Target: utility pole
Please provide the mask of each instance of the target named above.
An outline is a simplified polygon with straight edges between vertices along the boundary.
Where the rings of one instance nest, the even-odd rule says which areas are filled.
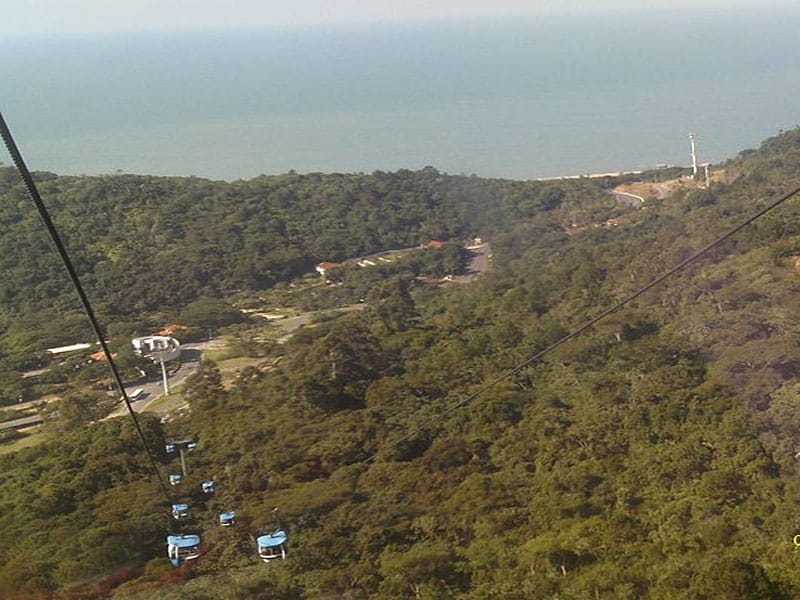
[[[159,362],[161,367],[163,384],[164,391],[164,395],[168,396],[170,392],[168,378],[164,360],[162,358]]]
[[[179,452],[182,475],[185,479],[187,471],[185,456],[185,452],[195,450],[197,443],[191,439],[184,439],[182,440],[167,441],[167,451],[172,452],[176,448]]]
[[[154,363],[160,364],[164,393],[165,396],[170,394],[167,371],[165,363],[168,361],[179,360],[181,355],[180,343],[174,338],[166,336],[155,335],[131,339],[131,342],[136,355],[145,357]]]
[[[179,451],[181,466],[182,475],[185,479],[187,472],[185,458],[184,450],[184,446],[180,444],[179,449]]]
[[[696,180],[698,170],[696,150],[696,137],[694,133],[690,133],[689,135],[691,151],[692,170],[693,170],[692,176],[692,180]]]

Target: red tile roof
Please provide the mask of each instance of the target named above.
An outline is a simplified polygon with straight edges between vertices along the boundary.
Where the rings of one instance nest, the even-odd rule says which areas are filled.
[[[181,330],[187,330],[190,328],[184,325],[176,324],[169,324],[163,328],[163,329],[156,333],[156,335],[167,336],[172,336],[176,331]]]

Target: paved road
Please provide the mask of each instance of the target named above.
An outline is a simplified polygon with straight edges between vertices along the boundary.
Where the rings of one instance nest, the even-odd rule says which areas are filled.
[[[489,260],[491,256],[491,248],[488,242],[480,245],[465,248],[472,253],[472,255],[465,274],[454,277],[452,282],[462,284],[469,283],[489,269]]]
[[[614,190],[610,193],[612,193],[618,202],[636,208],[640,208],[645,202],[644,198],[640,196],[626,192],[618,191]]]
[[[24,417],[0,423],[0,430],[4,430],[14,428],[19,428],[40,423],[44,421],[44,418],[40,415],[31,415],[33,416]]]

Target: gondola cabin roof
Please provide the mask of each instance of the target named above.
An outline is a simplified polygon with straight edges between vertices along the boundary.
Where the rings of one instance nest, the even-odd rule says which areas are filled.
[[[191,534],[186,534],[184,535],[171,535],[167,536],[167,543],[178,548],[190,548],[200,544],[200,536]]]
[[[257,538],[257,544],[261,547],[271,547],[278,546],[286,542],[287,535],[282,529],[269,534],[263,535]]]

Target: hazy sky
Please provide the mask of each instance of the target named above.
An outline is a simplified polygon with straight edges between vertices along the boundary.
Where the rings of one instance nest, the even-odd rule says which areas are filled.
[[[555,13],[578,13],[661,9],[678,10],[730,11],[750,7],[765,11],[774,10],[781,5],[789,6],[792,0],[279,0],[3,0],[0,34],[16,34],[157,29],[182,29],[275,26],[281,27],[317,24],[524,15]]]

